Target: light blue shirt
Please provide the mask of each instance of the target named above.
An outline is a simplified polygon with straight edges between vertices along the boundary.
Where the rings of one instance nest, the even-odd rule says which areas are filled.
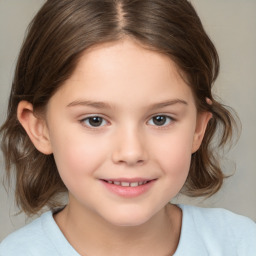
[[[183,213],[181,234],[179,244],[174,256],[256,256],[256,224],[249,218],[238,215],[223,209],[209,209],[183,205],[179,205]],[[57,255],[70,256],[80,256],[66,239],[54,220],[51,211],[45,213],[40,217],[26,226],[8,236],[0,245],[0,256],[53,256]]]

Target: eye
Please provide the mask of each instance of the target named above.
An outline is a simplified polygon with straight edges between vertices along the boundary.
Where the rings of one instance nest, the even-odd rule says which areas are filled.
[[[152,117],[149,121],[148,123],[151,125],[156,126],[166,126],[170,124],[173,120],[174,119],[170,117],[165,115],[159,115]]]
[[[88,117],[81,120],[82,123],[89,127],[94,127],[92,128],[99,127],[103,126],[107,124],[107,121],[103,118],[99,116],[90,116],[92,117]]]

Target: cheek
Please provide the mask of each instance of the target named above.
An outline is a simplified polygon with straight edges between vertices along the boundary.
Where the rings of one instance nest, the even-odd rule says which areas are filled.
[[[191,158],[191,153],[193,142],[193,132],[186,130],[180,131],[172,134],[165,138],[161,146],[159,142],[155,148],[157,153],[158,162],[162,169],[171,179],[175,179],[178,183],[178,181],[183,182],[186,178],[188,174],[190,168]]]
[[[96,139],[92,139],[78,135],[74,134],[70,133],[61,133],[67,136],[61,136],[60,134],[56,134],[53,136],[54,140],[52,142],[53,152],[57,167],[61,177],[65,183],[66,180],[70,183],[77,182],[77,179],[81,179],[87,175],[94,173],[95,169],[96,171],[102,163],[106,152],[103,145]]]

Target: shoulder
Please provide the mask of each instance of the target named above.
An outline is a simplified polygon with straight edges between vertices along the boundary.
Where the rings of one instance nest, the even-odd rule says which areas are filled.
[[[240,215],[234,213],[228,210],[223,209],[219,208],[202,208],[194,206],[190,206],[186,205],[188,206],[183,206],[183,210],[190,214],[193,219],[194,219],[196,224],[198,224],[203,223],[212,228],[220,231],[221,232],[225,232],[229,230],[237,230],[241,231],[237,233],[249,232],[251,234],[255,234],[256,230],[256,224],[254,221],[247,217]]]
[[[0,247],[0,256],[24,255],[34,255],[33,250],[34,252],[35,248],[42,250],[43,253],[49,247],[49,238],[45,235],[44,226],[45,223],[50,221],[52,217],[51,212],[46,212],[40,217],[33,221],[29,224],[18,230],[8,236],[1,242]]]
[[[200,238],[203,243],[210,247],[213,245],[221,250],[233,250],[238,255],[255,255],[256,247],[256,223],[248,218],[234,213],[224,209],[214,208],[199,208],[201,207],[179,205],[183,212],[184,221],[184,225],[188,226],[195,231],[196,235]]]

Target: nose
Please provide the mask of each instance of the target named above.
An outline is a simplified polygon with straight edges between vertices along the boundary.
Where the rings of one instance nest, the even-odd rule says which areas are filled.
[[[142,165],[148,160],[148,156],[147,152],[146,143],[144,136],[141,132],[134,128],[133,129],[125,128],[127,129],[122,129],[119,133],[115,135],[114,144],[114,148],[112,154],[112,159],[115,164],[125,164],[131,166],[138,165]]]

